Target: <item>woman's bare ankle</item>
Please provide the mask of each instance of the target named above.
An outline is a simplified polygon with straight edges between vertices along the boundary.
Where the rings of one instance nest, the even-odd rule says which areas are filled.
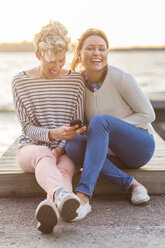
[[[129,188],[130,191],[132,192],[137,186],[142,185],[135,179],[133,179],[133,181]]]
[[[77,191],[76,194],[80,200],[82,204],[85,204],[89,201],[90,197],[82,192]]]

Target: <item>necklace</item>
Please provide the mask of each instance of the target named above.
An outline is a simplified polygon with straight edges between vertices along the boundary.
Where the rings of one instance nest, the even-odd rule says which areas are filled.
[[[98,90],[102,85],[104,81],[107,74],[108,68],[108,66],[106,66],[106,68],[102,76],[100,81],[96,83],[91,83],[88,79],[86,71],[82,74],[84,78],[86,87],[91,91],[94,92]]]

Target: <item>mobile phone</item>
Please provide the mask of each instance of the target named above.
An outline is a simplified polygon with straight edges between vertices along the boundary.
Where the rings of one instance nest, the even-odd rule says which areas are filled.
[[[78,119],[74,120],[73,119],[70,123],[70,126],[79,125],[79,127],[75,129],[81,128],[83,125],[82,121]]]

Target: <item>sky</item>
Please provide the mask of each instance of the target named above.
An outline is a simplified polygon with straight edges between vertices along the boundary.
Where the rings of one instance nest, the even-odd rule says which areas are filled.
[[[63,23],[67,28],[73,42],[75,42],[86,29],[91,27],[101,29],[106,33],[111,47],[143,46],[158,46],[165,45],[165,16],[164,12],[165,6],[165,0],[43,0],[1,0],[0,15],[0,42],[11,42],[32,41],[34,34],[40,31],[40,28],[51,20],[57,20]]]

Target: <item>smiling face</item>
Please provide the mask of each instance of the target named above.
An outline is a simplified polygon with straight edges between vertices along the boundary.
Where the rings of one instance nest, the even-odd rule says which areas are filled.
[[[58,53],[55,57],[55,61],[51,61],[49,62],[43,57],[36,54],[38,59],[40,60],[40,70],[43,77],[49,79],[57,78],[61,77],[62,71],[62,69],[65,63],[66,55],[66,50],[62,50],[64,51]]]
[[[79,55],[80,55],[80,59],[86,71],[90,72],[98,72],[104,70],[107,64],[107,60],[108,50],[105,40],[101,37],[96,35],[91,35],[93,36],[89,36],[83,43],[83,45]]]

